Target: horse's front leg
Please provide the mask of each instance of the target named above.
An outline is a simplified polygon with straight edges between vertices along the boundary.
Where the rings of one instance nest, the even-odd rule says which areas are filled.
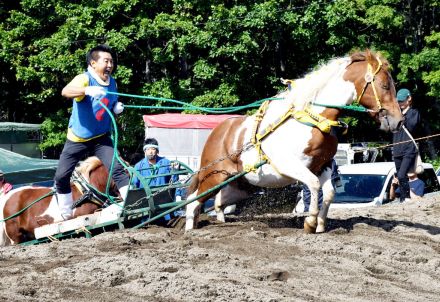
[[[322,207],[319,212],[318,221],[318,225],[316,231],[316,233],[321,233],[325,232],[326,222],[328,212],[330,205],[334,198],[335,192],[331,179],[328,179],[324,184],[322,188],[323,190],[323,202]]]
[[[306,184],[308,187],[310,191],[311,195],[310,199],[309,216],[305,218],[304,223],[304,229],[305,233],[309,234],[316,233],[317,225],[317,217],[319,212],[318,201],[318,197],[320,186],[319,180],[317,179],[313,182],[309,184]]]

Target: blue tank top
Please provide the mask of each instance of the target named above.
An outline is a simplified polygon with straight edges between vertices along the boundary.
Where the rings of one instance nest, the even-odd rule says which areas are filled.
[[[99,99],[94,99],[91,97],[86,95],[81,101],[77,101],[73,100],[73,108],[69,123],[69,127],[76,136],[83,139],[89,139],[103,135],[111,130],[111,120],[109,115],[107,112],[99,102]],[[117,88],[115,80],[110,76],[110,84],[107,86],[100,85],[97,80],[93,78],[89,72],[85,72],[89,80],[89,86],[98,86],[103,87],[106,91],[117,92]],[[117,101],[117,95],[107,94],[100,100],[111,110],[112,110]]]

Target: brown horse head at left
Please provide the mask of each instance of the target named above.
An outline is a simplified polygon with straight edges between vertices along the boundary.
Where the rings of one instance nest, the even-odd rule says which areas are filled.
[[[54,194],[52,188],[26,186],[11,191],[0,200],[0,241],[0,245],[16,244],[35,239],[34,232],[35,228],[58,221],[62,220],[57,203],[56,193]],[[89,157],[76,168],[76,172],[80,175],[79,178],[84,180],[95,188],[101,192],[105,192],[108,178],[108,170],[97,157]],[[87,187],[78,182],[82,181],[77,179],[71,182],[71,187],[74,201],[80,200],[81,196],[86,196],[84,200],[73,210],[73,218],[95,212],[102,205],[96,195],[90,194],[84,195]],[[111,194],[117,194],[117,190],[115,185],[112,181],[111,188]],[[42,199],[32,205],[31,204],[42,197]]]
[[[245,173],[240,180],[254,186],[263,187],[282,187],[299,181],[308,187],[311,193],[309,216],[305,219],[304,228],[307,233],[324,232],[327,213],[336,192],[331,183],[331,162],[336,152],[338,140],[333,130],[344,129],[347,125],[338,119],[342,111],[354,103],[362,105],[366,115],[380,123],[380,129],[387,131],[397,131],[404,121],[396,99],[394,83],[388,68],[388,62],[377,53],[368,50],[343,57],[332,59],[300,79],[283,81],[289,87],[273,100],[265,103],[251,116],[225,120],[212,131],[206,142],[201,157],[201,169],[193,178],[188,199],[193,200],[202,194],[204,195],[186,207],[186,231],[197,227],[197,220],[202,204],[215,194],[215,208],[219,221],[225,221],[221,206],[239,201],[246,194],[235,181],[220,189],[210,190],[216,188],[233,176]],[[323,206],[318,209],[318,193],[321,187],[323,191]]]

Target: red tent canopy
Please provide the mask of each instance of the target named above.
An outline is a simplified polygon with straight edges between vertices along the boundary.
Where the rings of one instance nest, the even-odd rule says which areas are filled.
[[[242,115],[211,115],[191,114],[169,113],[164,114],[150,115],[144,115],[143,117],[146,127],[167,128],[178,128],[201,129],[213,129],[219,124],[226,119],[233,117],[239,117]]]

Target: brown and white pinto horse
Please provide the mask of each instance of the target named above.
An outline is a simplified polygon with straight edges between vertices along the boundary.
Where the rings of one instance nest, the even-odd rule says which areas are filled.
[[[378,55],[368,50],[333,60],[303,78],[290,82],[288,90],[278,95],[284,99],[271,101],[265,110],[261,109],[252,116],[227,120],[215,128],[208,138],[201,156],[201,171],[192,179],[189,200],[241,172],[251,170],[240,179],[252,185],[262,187],[282,187],[299,180],[310,188],[311,194],[310,215],[305,219],[304,228],[306,233],[324,232],[327,213],[335,193],[331,181],[330,163],[337,149],[337,138],[329,133],[330,126],[338,126],[337,120],[341,112],[341,107],[352,104],[354,100],[359,102],[380,125],[380,129],[393,132],[401,127],[403,118],[396,100],[394,82],[388,70],[388,62]],[[224,215],[221,208],[224,204],[235,202],[244,196],[243,192],[231,183],[216,195],[215,206],[218,220],[224,221]],[[196,227],[201,205],[214,193],[187,205],[186,214],[186,231]],[[318,209],[318,190],[323,187],[323,205],[321,210]],[[248,169],[265,158],[269,162],[257,169]]]
[[[35,239],[34,233],[34,229],[43,225],[51,223],[55,221],[63,221],[57,204],[56,195],[50,194],[52,188],[26,186],[11,191],[6,195],[0,199],[0,246],[6,245],[15,244]],[[76,169],[88,183],[92,185],[101,192],[105,192],[108,178],[108,170],[97,157],[89,157]],[[73,218],[92,213],[102,206],[97,202],[89,202],[92,200],[86,200],[73,210]],[[81,188],[72,182],[71,187],[74,200],[78,200],[82,195]],[[12,216],[29,205],[36,200],[44,196],[45,194],[49,195],[28,208],[23,213],[13,218],[3,222],[3,219]],[[117,192],[116,187],[112,182],[111,193],[115,194]]]

